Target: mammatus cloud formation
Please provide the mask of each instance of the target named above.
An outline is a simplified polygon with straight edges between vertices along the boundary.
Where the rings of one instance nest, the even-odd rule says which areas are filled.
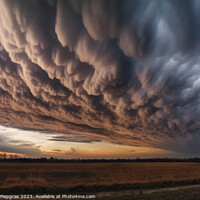
[[[199,138],[200,124],[199,120],[200,114],[200,100],[199,96],[200,86],[200,39],[199,35],[200,21],[199,9],[200,4],[199,0],[166,0],[162,1],[146,0],[59,0],[39,0],[35,1],[29,0],[0,0],[0,124],[14,127],[69,134],[76,134],[87,136],[91,141],[104,140],[120,144],[143,146],[154,146],[182,151],[173,141],[189,141],[189,144]]]

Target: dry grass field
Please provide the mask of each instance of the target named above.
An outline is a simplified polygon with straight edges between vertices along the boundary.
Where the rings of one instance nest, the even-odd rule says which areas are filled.
[[[179,163],[173,162],[163,163],[144,163],[140,162],[138,163],[0,163],[0,189],[14,187],[36,187],[59,188],[71,188],[80,186],[89,187],[96,187],[101,186],[106,187],[116,185],[139,184],[155,184],[169,182],[174,183],[182,181],[189,181],[200,180],[200,163]]]

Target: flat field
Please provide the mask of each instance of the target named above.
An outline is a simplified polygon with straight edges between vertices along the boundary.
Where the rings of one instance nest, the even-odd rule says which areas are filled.
[[[144,162],[132,163],[129,162],[125,163],[0,163],[0,188],[3,188],[17,186],[41,186],[46,187],[64,187],[64,188],[80,186],[111,186],[117,184],[140,184],[157,183],[166,182],[189,181],[200,180],[200,163],[162,162],[158,162],[152,163],[148,162]]]
[[[53,193],[62,193],[63,191],[84,192],[96,193],[104,191],[111,191],[136,190],[151,189],[174,186],[175,187],[183,185],[198,184],[200,183],[200,163],[167,162],[133,162],[93,163],[8,163],[0,163],[0,193],[27,193],[38,193]],[[27,192],[24,188],[30,188]]]

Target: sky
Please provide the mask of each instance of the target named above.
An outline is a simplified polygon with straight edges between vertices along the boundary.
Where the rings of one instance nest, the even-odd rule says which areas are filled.
[[[172,152],[156,148],[137,147],[124,145],[113,144],[105,141],[101,141],[91,142],[86,138],[83,139],[86,141],[79,141],[81,136],[76,136],[72,135],[65,138],[62,136],[58,137],[58,133],[43,133],[35,131],[26,130],[22,130],[14,128],[11,128],[0,126],[0,154],[6,153],[8,157],[11,155],[16,155],[19,157],[38,158],[45,157],[49,158],[52,157],[66,159],[108,159],[127,158],[125,159],[134,158],[152,158],[152,155],[157,156],[166,157],[171,156]],[[181,154],[176,154],[177,157]]]
[[[0,0],[0,146],[0,152],[16,153],[20,156],[31,157],[52,156],[62,158],[111,158],[160,157],[185,157],[200,156],[200,54],[200,0],[109,0],[14,0]]]

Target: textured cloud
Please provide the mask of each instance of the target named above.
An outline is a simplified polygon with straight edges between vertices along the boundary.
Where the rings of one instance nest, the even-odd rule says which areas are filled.
[[[185,141],[188,137],[190,142],[199,138],[200,124],[199,120],[200,114],[200,75],[199,37],[200,19],[199,12],[200,2],[196,0],[166,0],[162,1],[146,0],[62,0],[55,1],[51,0],[46,1],[42,0],[33,1],[29,0],[0,0],[0,121],[1,125],[45,131],[53,131],[69,134],[80,134],[88,138],[92,141],[104,140],[120,144],[154,146],[159,146],[163,143],[163,148],[169,149],[173,146],[170,141]],[[179,150],[178,145],[175,150]]]

